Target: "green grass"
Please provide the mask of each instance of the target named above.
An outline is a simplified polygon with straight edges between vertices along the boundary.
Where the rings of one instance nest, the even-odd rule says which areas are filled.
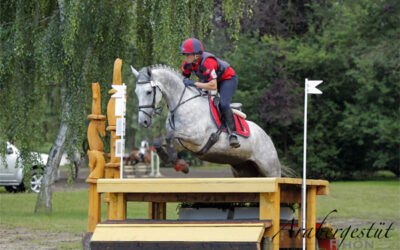
[[[360,239],[353,239],[353,244],[358,240],[362,240],[374,241],[374,249],[400,249],[400,183],[397,179],[396,181],[362,181],[336,182],[330,183],[330,191],[328,196],[318,196],[317,201],[317,217],[321,220],[333,210],[335,209],[338,211],[329,215],[328,219],[333,225],[335,229],[341,228],[345,229],[351,226],[351,230],[358,228],[359,230],[371,228],[372,223],[375,223],[373,229],[381,229],[386,230],[393,221],[393,230],[388,233],[389,238],[376,239],[368,239],[364,237]],[[352,245],[353,248],[361,245]],[[348,247],[340,249],[350,249]],[[380,223],[386,223],[381,226]],[[346,239],[349,239],[349,234]]]
[[[51,232],[87,232],[88,200],[89,198],[88,191],[79,191],[57,192],[53,193],[52,214],[34,214],[34,208],[36,203],[37,195],[32,193],[25,193],[9,194],[2,188],[0,191],[0,222],[12,226],[21,227],[29,227],[40,230],[45,230]],[[147,218],[147,203],[143,202],[129,202],[127,209],[127,218]],[[167,209],[167,219],[177,219],[177,210],[176,212],[177,203],[169,203]],[[106,206],[102,202],[102,220],[106,220]]]
[[[8,227],[19,227],[30,228],[33,230],[43,230],[50,233],[55,232],[60,233],[65,232],[82,234],[87,232],[88,210],[88,200],[89,198],[88,191],[77,191],[53,192],[53,205],[51,214],[34,214],[34,208],[36,203],[37,195],[32,193],[19,193],[13,194],[7,193],[2,186],[0,189],[0,223]],[[147,218],[147,211],[148,213],[147,203],[143,202],[129,202],[127,209],[127,218]],[[167,219],[175,219],[178,217],[176,209],[178,203],[169,203],[167,206]],[[81,249],[81,241],[74,243],[63,243],[57,246],[58,249]],[[102,202],[102,221],[106,220],[106,206]],[[46,239],[35,239],[37,244],[43,244]]]
[[[335,229],[349,227],[362,229],[370,227],[375,222],[377,226],[381,222],[387,224],[379,227],[383,229],[394,221],[394,230],[390,231],[388,239],[374,239],[374,249],[400,249],[400,232],[399,228],[400,222],[400,181],[354,181],[352,182],[336,182],[330,183],[330,191],[328,196],[317,196],[317,217],[320,221],[330,212],[336,208],[337,212],[328,216],[328,221],[332,223]],[[88,191],[53,192],[53,211],[51,215],[33,213],[37,195],[29,193],[8,194],[4,188],[0,188],[0,223],[12,227],[25,227],[53,232],[71,232],[80,234],[87,231],[87,225]],[[127,218],[147,218],[147,203],[129,202],[127,210]],[[176,203],[169,203],[167,207],[167,219],[177,219]],[[80,241],[75,244],[68,244],[57,247],[67,249],[80,247]],[[102,209],[102,220],[106,219],[106,210],[103,202]]]

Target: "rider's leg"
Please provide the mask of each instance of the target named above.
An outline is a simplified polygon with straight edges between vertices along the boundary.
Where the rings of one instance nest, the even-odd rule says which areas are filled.
[[[233,114],[231,110],[229,109],[228,108],[225,112],[223,111],[224,118],[229,134],[229,142],[230,146],[236,148],[240,147],[240,143],[237,136],[236,130],[236,126]]]
[[[230,79],[226,80],[225,80],[219,83],[220,103],[221,112],[229,133],[229,140],[230,146],[235,148],[240,147],[240,145],[236,132],[235,120],[233,114],[233,113],[230,107],[230,103],[233,95],[237,87],[238,82],[236,76],[235,76]]]

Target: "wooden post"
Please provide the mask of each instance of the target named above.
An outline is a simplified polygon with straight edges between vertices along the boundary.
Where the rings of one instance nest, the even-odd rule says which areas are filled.
[[[105,137],[105,116],[101,114],[101,100],[100,87],[98,83],[93,83],[92,86],[93,99],[92,104],[92,113],[88,117],[91,121],[88,127],[87,136],[89,144],[89,148],[88,152],[89,160],[90,174],[86,181],[86,182],[90,183],[89,194],[88,223],[88,232],[93,232],[96,226],[101,220],[101,210],[100,195],[97,191],[97,181],[99,178],[103,178],[104,172],[105,162],[103,148],[103,143],[100,136]]]
[[[107,218],[109,220],[125,220],[126,218],[126,202],[125,195],[122,193],[110,193],[109,196],[109,202]]]
[[[280,222],[280,187],[277,183],[277,188],[276,192],[270,193],[260,193],[260,200],[259,209],[260,213],[259,218],[261,220],[272,220],[273,225],[265,231],[265,235],[269,237],[272,242],[272,249],[279,250],[279,240],[280,234],[279,236]]]
[[[117,196],[117,219],[120,220],[125,220],[126,218],[126,203],[125,194],[123,193],[118,193]]]
[[[307,250],[315,250],[316,246],[316,186],[310,186],[307,188],[307,192],[306,213],[306,226],[307,230],[306,245]]]
[[[90,183],[89,194],[89,200],[88,221],[88,232],[94,232],[94,230],[96,226],[101,220],[101,210],[100,195],[97,191],[97,184],[95,183]]]
[[[114,193],[110,193],[109,196],[108,213],[107,221],[108,220],[117,220],[117,195]]]
[[[158,220],[166,220],[166,203],[164,202],[149,202],[148,205],[148,217],[149,219]]]
[[[110,141],[110,155],[109,160],[106,165],[106,178],[120,178],[120,161],[119,157],[115,157],[115,145],[116,139],[119,139],[120,137],[116,135],[116,121],[117,117],[115,115],[115,98],[110,98],[107,107],[108,126],[106,130],[111,132]],[[122,59],[117,58],[114,63],[113,81],[112,85],[122,85],[121,76]],[[116,207],[112,207],[111,203],[111,197],[109,193],[106,193],[106,197],[104,201],[108,203],[107,218],[110,218],[116,216],[116,214],[111,214],[111,211],[115,211]],[[111,89],[108,93],[111,95],[117,92],[115,89]]]

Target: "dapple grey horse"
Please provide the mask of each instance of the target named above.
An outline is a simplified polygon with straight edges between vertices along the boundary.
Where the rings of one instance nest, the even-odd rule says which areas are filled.
[[[188,87],[183,84],[181,74],[174,70],[166,66],[160,65],[142,68],[138,73],[132,66],[131,69],[138,80],[136,84],[135,92],[138,98],[139,104],[139,108],[138,123],[144,127],[149,127],[152,123],[152,117],[161,99],[164,97],[169,110],[168,118],[166,122],[167,134],[166,138],[170,141],[172,146],[179,151],[185,148],[195,154],[200,151],[207,142],[211,134],[217,131],[217,127],[211,117],[209,105],[208,96],[203,94],[199,89],[193,86]],[[247,121],[250,129],[250,135],[247,139],[238,135],[241,146],[238,148],[230,148],[227,133],[222,132],[217,142],[205,153],[197,156],[202,160],[222,164],[230,164],[235,177],[281,177],[281,167],[276,150],[270,137],[257,125],[251,121]]]

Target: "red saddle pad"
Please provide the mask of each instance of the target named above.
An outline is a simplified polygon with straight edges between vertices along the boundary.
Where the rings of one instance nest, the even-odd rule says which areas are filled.
[[[248,124],[246,120],[239,116],[235,114],[234,115],[236,125],[237,133],[237,134],[242,136],[245,137],[249,137],[250,133],[249,125]],[[222,127],[221,126],[221,120],[218,111],[213,102],[210,95],[209,100],[211,115],[214,121],[218,128]],[[226,129],[223,130],[226,131]]]

